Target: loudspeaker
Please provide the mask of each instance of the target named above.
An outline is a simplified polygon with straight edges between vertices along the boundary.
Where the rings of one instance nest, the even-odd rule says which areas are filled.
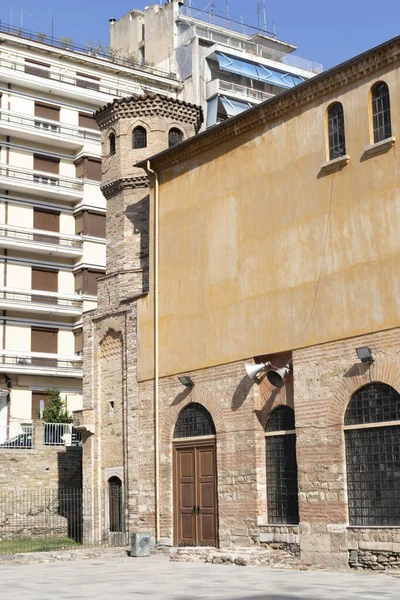
[[[249,363],[245,363],[245,366],[246,372],[248,376],[253,382],[257,381],[257,375],[262,371],[267,369],[267,368],[272,364],[268,362],[268,363],[257,364]]]
[[[290,371],[290,363],[281,368],[276,370],[268,370],[267,375],[268,380],[274,387],[279,388],[283,387],[287,375]]]

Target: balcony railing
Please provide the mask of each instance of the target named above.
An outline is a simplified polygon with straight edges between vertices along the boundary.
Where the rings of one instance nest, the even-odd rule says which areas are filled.
[[[63,295],[58,293],[38,290],[27,290],[0,286],[0,301],[5,300],[10,303],[20,304],[33,303],[52,305],[62,308],[74,308],[80,311],[82,307],[82,298],[78,295]]]
[[[0,423],[0,449],[32,449],[34,445],[33,439],[34,427],[33,425],[23,425],[18,422],[13,422],[9,423],[2,421]]]
[[[3,124],[10,124],[27,130],[36,131],[59,137],[70,138],[77,140],[83,144],[85,141],[100,142],[101,135],[98,131],[63,124],[59,122],[22,114],[12,111],[0,109],[0,126]]]
[[[82,434],[72,424],[52,423],[44,423],[44,444],[48,446],[77,446],[82,444]]]
[[[251,101],[263,101],[268,99],[274,96],[274,94],[269,93],[259,90],[245,86],[230,82],[225,81],[220,79],[218,85],[219,91],[226,93],[232,93],[243,97]]]
[[[67,177],[40,171],[20,168],[18,167],[8,165],[0,164],[0,176],[7,177],[16,181],[20,181],[25,183],[29,182],[39,184],[64,191],[71,192],[83,192],[83,183],[80,179]]]
[[[75,377],[82,377],[82,359],[79,355],[69,356],[63,356],[55,354],[35,352],[15,352],[4,350],[0,350],[0,371],[3,372],[7,369],[10,372],[36,372],[44,374],[43,372],[47,371],[52,374],[63,374]]]
[[[80,250],[83,246],[83,241],[80,236],[76,236],[41,230],[24,228],[0,224],[0,238],[10,238],[35,244],[56,245],[61,249],[73,249]]]

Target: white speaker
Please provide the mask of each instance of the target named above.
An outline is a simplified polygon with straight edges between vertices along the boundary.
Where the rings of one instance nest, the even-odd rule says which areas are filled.
[[[286,377],[290,371],[291,367],[290,362],[283,367],[279,369],[275,370],[268,370],[267,375],[268,380],[274,387],[279,388],[283,387]]]
[[[245,363],[245,366],[246,372],[248,376],[253,382],[257,381],[257,375],[262,371],[266,370],[271,364],[272,363],[266,363],[257,364],[251,363]]]

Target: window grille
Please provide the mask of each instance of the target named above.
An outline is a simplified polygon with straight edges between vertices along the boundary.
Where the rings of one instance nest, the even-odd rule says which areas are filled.
[[[146,148],[147,146],[147,132],[145,128],[141,126],[137,126],[139,127],[134,128],[132,135],[133,139],[132,138],[132,143],[133,149],[139,149]]]
[[[266,436],[266,468],[268,519],[269,523],[284,524],[295,524],[299,523],[298,504],[298,494],[296,448],[296,434],[278,434]],[[295,425],[294,412],[290,407],[282,406],[273,411],[265,427],[266,432],[292,431]]]
[[[116,140],[114,132],[109,135],[109,154],[111,155],[115,154],[116,150]]]
[[[392,136],[391,124],[390,105],[389,90],[387,84],[383,82],[380,82],[374,87],[372,93],[372,107],[373,121],[374,143],[380,142]]]
[[[168,139],[168,143],[169,147],[171,147],[183,141],[183,135],[182,131],[176,128],[172,128],[169,132]]]
[[[330,107],[328,111],[328,126],[329,148],[329,156],[330,160],[346,155],[345,138],[344,113],[342,104],[336,103]]]
[[[369,526],[400,526],[400,394],[395,390],[384,383],[372,383],[360,389],[351,399],[345,415],[345,433],[349,521],[350,525]],[[380,423],[399,420],[399,425],[393,425],[374,427],[374,423]],[[355,429],[350,427],[361,424],[371,424],[370,427]]]
[[[215,427],[211,416],[205,407],[197,403],[192,403],[182,410],[177,421],[174,432],[174,438],[179,438],[210,435],[215,435]]]

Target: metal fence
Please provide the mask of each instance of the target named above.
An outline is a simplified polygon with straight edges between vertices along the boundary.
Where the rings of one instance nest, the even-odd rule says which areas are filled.
[[[33,448],[34,442],[33,443],[34,425],[25,425],[17,423],[10,423],[0,422],[0,449],[29,449]]]
[[[24,450],[28,450],[36,448],[44,444],[44,446],[82,446],[82,436],[81,431],[77,430],[72,424],[54,423],[43,423],[43,428],[35,430],[34,424],[25,424],[17,422],[12,422],[8,423],[3,421],[0,424],[0,449],[13,450],[13,449]],[[37,439],[39,435],[41,439]]]
[[[44,444],[54,446],[71,446],[81,445],[82,441],[82,433],[70,424],[54,423],[44,423]]]
[[[111,496],[106,499],[106,506],[98,510],[96,503],[97,495],[93,495],[90,489],[78,488],[77,489],[33,490],[20,490],[0,491],[0,556],[24,552],[34,552],[69,549],[82,547],[123,546],[127,544],[128,538],[124,523],[125,508],[122,489],[109,489]],[[105,525],[99,526],[101,520]]]

